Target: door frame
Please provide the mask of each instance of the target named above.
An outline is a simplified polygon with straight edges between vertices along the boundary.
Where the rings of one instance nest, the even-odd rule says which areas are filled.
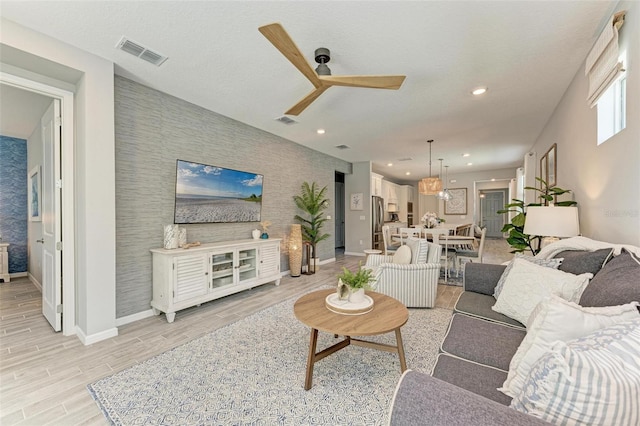
[[[62,289],[63,318],[62,323],[62,333],[66,336],[76,335],[75,306],[76,287],[75,282],[75,216],[74,212],[75,204],[75,191],[74,176],[75,164],[74,141],[74,93],[70,91],[0,71],[0,84],[5,84],[23,90],[40,94],[55,99],[59,99],[61,104],[61,170],[62,176],[61,217],[61,234],[63,243],[62,258],[62,271],[64,271]]]

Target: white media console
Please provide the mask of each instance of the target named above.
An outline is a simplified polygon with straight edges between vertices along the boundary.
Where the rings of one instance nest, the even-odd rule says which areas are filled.
[[[165,312],[168,323],[174,322],[176,311],[197,305],[270,282],[280,283],[280,239],[251,239],[205,244],[187,249],[152,249],[153,265],[153,296],[151,306],[155,315]]]

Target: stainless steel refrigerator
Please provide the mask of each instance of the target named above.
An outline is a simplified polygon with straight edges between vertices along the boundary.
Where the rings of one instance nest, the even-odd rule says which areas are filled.
[[[384,198],[377,196],[372,196],[372,248],[384,251],[384,241],[382,232],[382,228],[384,224]]]

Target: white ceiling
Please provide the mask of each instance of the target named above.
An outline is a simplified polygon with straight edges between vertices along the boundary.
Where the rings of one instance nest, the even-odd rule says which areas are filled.
[[[398,180],[417,180],[428,174],[428,139],[434,139],[433,150],[434,175],[439,167],[437,159],[443,157],[450,174],[515,167],[520,165],[583,61],[616,2],[604,1],[278,1],[161,1],[32,1],[2,1],[1,16],[115,62],[117,74],[319,151],[349,161],[373,161],[375,170]],[[338,87],[330,88],[297,117],[298,124],[288,126],[273,120],[311,91],[312,86],[258,31],[258,26],[280,21],[314,68],[313,51],[320,46],[331,49],[330,67],[334,75],[357,74],[404,74],[408,76],[399,91]],[[123,35],[170,58],[158,68],[114,48]],[[482,84],[490,88],[487,94],[474,98],[469,91]],[[342,143],[352,147],[346,151],[334,147]],[[327,129],[324,135],[316,134],[318,128]]]

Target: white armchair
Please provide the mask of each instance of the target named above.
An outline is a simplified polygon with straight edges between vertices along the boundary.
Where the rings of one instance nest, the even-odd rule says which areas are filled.
[[[384,255],[368,255],[366,266],[373,270],[375,281],[371,283],[374,290],[399,300],[408,307],[434,307],[437,294],[437,287],[440,270],[441,245],[430,243],[423,239],[409,238],[406,245],[410,247],[412,252],[411,264],[403,264],[393,263],[394,256]]]

